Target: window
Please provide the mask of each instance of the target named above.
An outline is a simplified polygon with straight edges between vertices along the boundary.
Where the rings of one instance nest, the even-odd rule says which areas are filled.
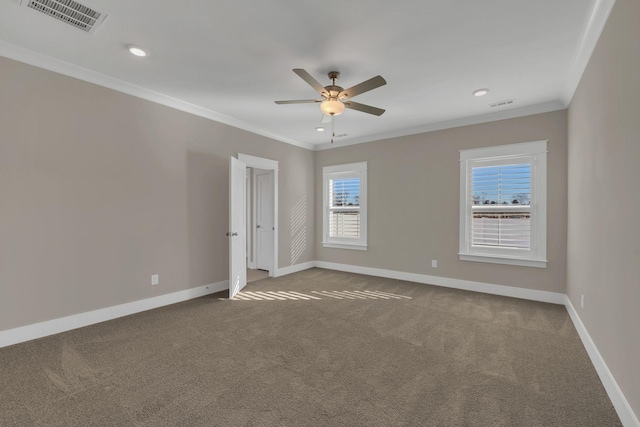
[[[356,163],[324,167],[323,172],[323,246],[326,247],[363,250],[367,250],[367,207],[366,196],[367,162]]]
[[[546,268],[546,163],[547,141],[533,142],[460,151],[460,181],[461,185],[460,220],[460,250],[459,255],[461,260],[508,264]]]

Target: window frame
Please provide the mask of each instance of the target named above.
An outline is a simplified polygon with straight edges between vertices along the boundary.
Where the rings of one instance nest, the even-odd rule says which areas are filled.
[[[322,243],[323,247],[334,248],[358,250],[367,250],[367,174],[368,166],[366,161],[356,163],[328,166],[323,167],[323,239]],[[329,234],[330,229],[329,224],[330,214],[329,191],[329,180],[338,178],[360,178],[359,210],[360,218],[360,238],[338,237],[331,237]]]
[[[460,215],[459,256],[460,260],[545,268],[547,264],[546,253],[547,246],[546,237],[547,207],[546,195],[547,189],[546,177],[547,173],[547,140],[529,142],[465,150],[460,150]],[[471,234],[471,221],[473,213],[472,190],[471,178],[473,167],[495,166],[511,164],[527,164],[531,165],[530,226],[530,245],[529,249],[520,248],[476,246],[472,245]],[[522,207],[491,205],[495,207],[487,209],[522,211]]]

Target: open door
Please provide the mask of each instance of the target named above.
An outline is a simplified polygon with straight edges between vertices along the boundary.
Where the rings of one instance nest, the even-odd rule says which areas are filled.
[[[246,165],[234,157],[230,157],[229,178],[229,231],[227,235],[229,239],[229,298],[233,298],[241,289],[245,287],[247,282],[245,249],[246,241],[245,206],[246,183],[245,179],[246,169]]]

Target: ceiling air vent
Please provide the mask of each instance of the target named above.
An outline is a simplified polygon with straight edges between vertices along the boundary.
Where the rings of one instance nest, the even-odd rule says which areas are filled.
[[[507,101],[502,101],[488,105],[493,108],[495,107],[499,107],[508,105],[513,104],[515,100],[505,100]]]
[[[99,25],[103,22],[107,15],[106,14],[72,0],[21,0],[21,5],[28,7],[59,20],[88,33],[93,33]]]

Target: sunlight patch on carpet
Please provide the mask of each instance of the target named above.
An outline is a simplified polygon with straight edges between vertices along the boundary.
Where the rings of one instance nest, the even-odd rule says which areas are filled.
[[[399,299],[411,299],[411,297],[379,291],[366,291],[352,290],[350,291],[310,291],[313,295],[292,291],[245,291],[239,292],[234,298],[219,298],[219,300],[246,301],[268,301],[301,300],[319,300],[328,298],[349,300],[366,299],[378,299],[382,300]]]

